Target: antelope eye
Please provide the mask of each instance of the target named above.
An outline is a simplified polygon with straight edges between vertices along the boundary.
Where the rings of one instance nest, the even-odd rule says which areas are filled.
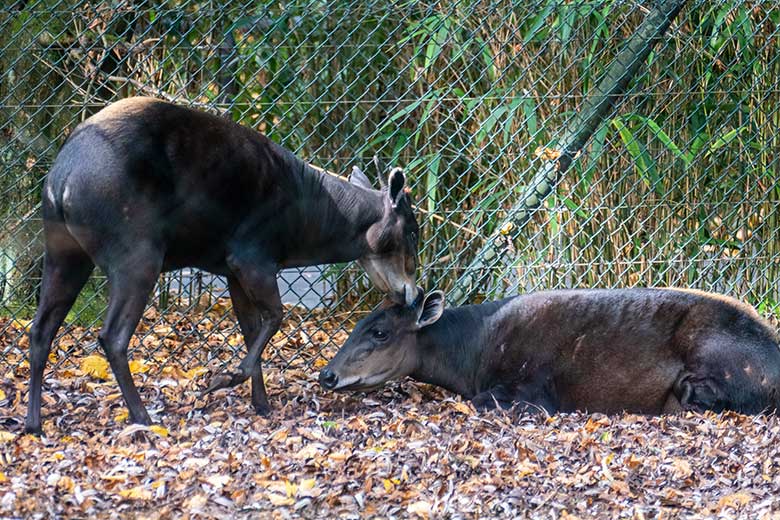
[[[388,336],[388,335],[385,331],[379,330],[374,330],[372,334],[374,339],[378,340],[379,341],[383,341],[387,340]]]

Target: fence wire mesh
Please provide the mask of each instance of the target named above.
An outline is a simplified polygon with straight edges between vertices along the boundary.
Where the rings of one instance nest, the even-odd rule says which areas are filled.
[[[384,163],[403,166],[411,180],[423,236],[420,275],[424,287],[450,289],[488,237],[495,231],[591,88],[651,8],[652,2],[605,0],[323,2],[316,0],[282,2],[138,1],[13,0],[0,10],[0,219],[0,312],[5,341],[0,347],[6,363],[16,366],[26,359],[25,328],[35,309],[41,273],[42,240],[39,204],[42,181],[60,146],[77,124],[115,100],[132,95],[152,96],[220,113],[261,132],[313,164],[344,175],[352,165],[368,166],[374,154]],[[746,300],[768,315],[778,308],[780,188],[777,184],[780,107],[780,10],[773,1],[701,0],[689,2],[631,84],[618,111],[601,125],[582,154],[515,243],[511,243],[475,300],[546,288],[583,287],[680,286],[722,292]],[[134,342],[170,349],[169,339],[200,346],[175,360],[182,365],[231,360],[244,348],[229,312],[225,280],[194,270],[163,274]],[[344,330],[376,302],[377,295],[357,266],[350,264],[283,273],[281,283],[283,300],[295,308],[278,340],[293,340],[306,363],[317,364],[319,350],[330,341],[332,330],[308,336],[299,324],[339,322]],[[70,314],[53,354],[60,366],[75,362],[68,353],[93,339],[106,306],[106,279],[97,272]],[[282,356],[272,343],[265,357]]]

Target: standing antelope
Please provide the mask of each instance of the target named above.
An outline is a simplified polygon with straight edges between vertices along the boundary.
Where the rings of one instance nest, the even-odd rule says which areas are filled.
[[[96,264],[107,275],[110,289],[108,310],[99,337],[134,423],[149,424],[151,420],[132,380],[127,357],[127,346],[161,272],[189,266],[226,276],[233,305],[249,351],[236,370],[216,375],[207,391],[233,386],[252,378],[252,404],[260,415],[270,411],[260,364],[263,348],[280,326],[283,310],[275,276],[281,268],[358,260],[378,288],[407,305],[416,297],[415,277],[419,229],[404,189],[405,177],[399,168],[390,172],[386,185],[375,191],[364,174],[355,168],[348,182],[314,169],[261,134],[217,116],[149,98],[129,98],[109,106],[79,125],[65,143],[46,179],[43,194],[45,257],[40,301],[30,334],[30,389],[25,431],[41,433],[41,381],[53,338]]]

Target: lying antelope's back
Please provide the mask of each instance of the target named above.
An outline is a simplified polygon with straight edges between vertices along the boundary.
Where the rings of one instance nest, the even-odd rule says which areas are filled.
[[[580,319],[605,319],[617,325],[627,320],[652,321],[674,321],[676,325],[682,325],[682,320],[699,320],[711,327],[717,326],[742,327],[746,332],[764,335],[777,341],[775,330],[761,317],[753,307],[734,298],[721,294],[692,289],[672,288],[632,288],[628,289],[586,289],[548,290],[525,294],[491,303],[495,308],[492,319],[497,321],[529,318],[535,313],[556,309],[558,314],[569,314],[565,323],[570,325]]]
[[[780,397],[780,349],[776,332],[752,307],[727,296],[694,290],[637,288],[633,289],[591,289],[536,292],[501,301],[497,310],[487,317],[490,336],[486,342],[507,352],[496,365],[501,378],[511,379],[513,371],[529,358],[535,367],[546,367],[560,392],[562,410],[589,409],[614,412],[624,409],[642,413],[656,413],[666,409],[671,395],[678,397],[673,389],[682,381],[698,391],[702,409],[727,409],[755,413],[778,406]]]

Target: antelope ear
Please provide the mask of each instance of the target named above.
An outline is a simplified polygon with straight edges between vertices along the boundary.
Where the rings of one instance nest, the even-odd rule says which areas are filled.
[[[388,178],[388,186],[389,184],[388,194],[393,208],[396,208],[405,194],[404,189],[406,181],[402,168],[397,167],[390,171]]]
[[[431,325],[437,321],[441,316],[443,312],[445,304],[445,297],[443,291],[437,290],[426,295],[418,310],[417,325],[418,329]]]
[[[368,178],[357,166],[353,166],[352,171],[349,177],[349,182],[353,185],[372,190],[373,188]]]

